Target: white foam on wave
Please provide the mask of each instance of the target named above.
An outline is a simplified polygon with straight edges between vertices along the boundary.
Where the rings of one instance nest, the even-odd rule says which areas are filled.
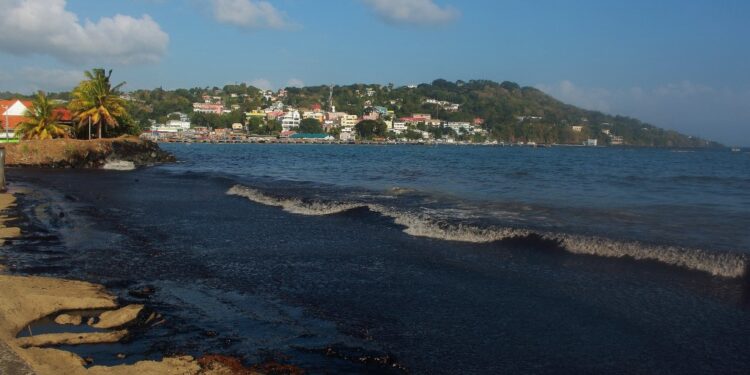
[[[346,211],[365,206],[361,204],[338,203],[308,202],[298,199],[286,199],[273,197],[254,189],[239,185],[235,185],[226,193],[229,195],[234,195],[243,197],[260,204],[277,207],[281,207],[284,211],[295,214],[310,216],[320,216],[337,214]]]
[[[633,241],[618,241],[599,237],[535,231],[524,229],[505,227],[492,227],[484,228],[471,225],[449,223],[425,214],[412,213],[378,204],[308,202],[298,199],[287,199],[271,197],[257,190],[237,185],[229,189],[227,194],[241,196],[260,204],[278,207],[289,213],[312,216],[332,215],[356,208],[366,207],[372,211],[393,219],[394,223],[405,227],[404,232],[412,236],[459,242],[486,243],[538,235],[541,239],[557,242],[562,248],[571,253],[617,258],[629,257],[638,260],[651,260],[674,266],[706,272],[715,276],[734,278],[744,277],[749,261],[747,254],[727,252],[715,252],[683,247],[651,245]]]
[[[135,164],[131,161],[121,160],[108,160],[101,168],[105,170],[126,171],[130,171],[136,168]]]

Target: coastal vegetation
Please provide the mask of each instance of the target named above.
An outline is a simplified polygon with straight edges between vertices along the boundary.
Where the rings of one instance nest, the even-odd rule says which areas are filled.
[[[102,138],[102,128],[106,126],[112,128],[118,127],[123,119],[127,118],[128,114],[125,102],[120,96],[120,90],[125,82],[112,86],[111,79],[112,69],[107,72],[100,68],[84,72],[86,79],[79,84],[72,92],[72,99],[69,104],[69,108],[73,113],[73,117],[78,125],[79,131],[89,125],[96,126],[98,138]],[[91,139],[90,131],[87,139]]]

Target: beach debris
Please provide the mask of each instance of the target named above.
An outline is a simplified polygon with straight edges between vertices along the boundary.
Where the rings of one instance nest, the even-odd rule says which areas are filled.
[[[117,310],[109,311],[102,313],[99,317],[99,321],[92,325],[93,328],[109,329],[123,326],[136,320],[144,308],[144,305],[133,304],[124,307]]]
[[[75,326],[82,324],[83,318],[82,316],[78,315],[60,314],[55,318],[54,322],[61,325],[77,325]]]

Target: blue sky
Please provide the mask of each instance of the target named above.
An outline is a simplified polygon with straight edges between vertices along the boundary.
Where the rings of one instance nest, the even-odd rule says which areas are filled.
[[[637,117],[656,125],[733,144],[750,145],[750,44],[749,1],[721,1],[493,0],[179,0],[0,0],[5,16],[0,23],[0,91],[68,90],[80,79],[82,71],[99,65],[115,69],[115,79],[128,81],[127,88],[218,86],[239,81],[272,88],[301,84],[394,83],[398,85],[431,81],[437,78],[510,80],[526,86],[535,86],[564,101],[591,109]]]

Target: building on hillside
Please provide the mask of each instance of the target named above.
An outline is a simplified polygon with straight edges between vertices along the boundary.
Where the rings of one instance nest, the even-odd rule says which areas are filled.
[[[325,113],[318,111],[307,111],[303,113],[302,118],[306,119],[310,118],[315,119],[322,123],[325,121]]]
[[[363,120],[371,120],[376,121],[380,119],[380,115],[378,112],[374,111],[368,111],[370,112],[365,112],[362,117]]]
[[[571,129],[573,132],[580,133],[583,131],[583,126],[577,125],[575,126],[571,126]]]
[[[399,121],[394,121],[393,124],[392,131],[396,134],[400,134],[406,131],[407,127],[405,122]]]
[[[339,122],[342,117],[347,115],[347,113],[343,112],[336,112],[332,111],[326,113],[326,119],[335,122]]]
[[[598,145],[598,140],[596,139],[588,139],[583,143],[585,147],[586,146],[595,147]]]
[[[193,103],[193,111],[199,113],[216,114],[220,115],[225,112],[223,104],[213,103]]]
[[[286,113],[280,119],[283,130],[290,130],[293,128],[298,128],[301,122],[301,117],[299,111],[294,110]]]
[[[259,118],[261,119],[266,118],[267,114],[266,112],[259,110],[254,110],[249,112],[245,112],[245,116],[247,120],[250,120],[254,118]]]
[[[455,132],[460,135],[462,132],[468,133],[472,133],[474,132],[474,128],[471,123],[467,122],[447,122],[445,125],[450,128]]]
[[[276,110],[278,111],[272,111],[266,112],[266,116],[269,121],[273,121],[278,119],[284,116],[285,114],[285,112],[284,111],[280,111]]]
[[[359,121],[359,119],[357,115],[347,115],[349,114],[342,116],[340,119],[340,126],[343,127],[354,127]]]
[[[610,144],[614,146],[618,145],[622,145],[626,142],[624,142],[624,137],[620,136],[612,135],[611,137]]]

